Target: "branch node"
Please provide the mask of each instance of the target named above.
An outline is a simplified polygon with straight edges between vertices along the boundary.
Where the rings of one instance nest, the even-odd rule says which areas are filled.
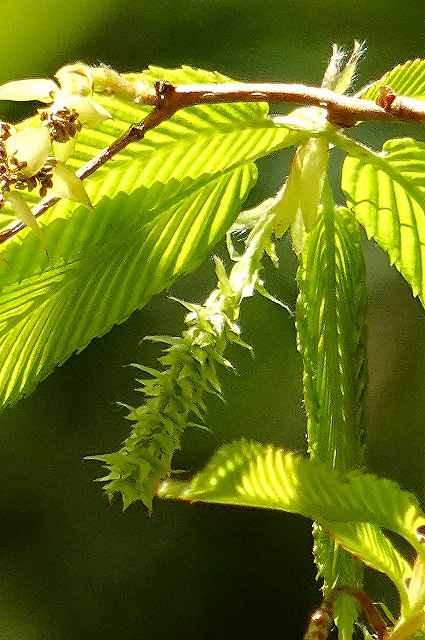
[[[376,99],[376,104],[384,109],[387,113],[391,113],[393,103],[396,98],[397,97],[395,93],[389,85],[382,85],[379,89],[378,95]]]
[[[174,85],[167,81],[159,80],[154,83],[157,101],[156,108],[160,109],[166,106],[167,101],[169,101],[177,89]]]

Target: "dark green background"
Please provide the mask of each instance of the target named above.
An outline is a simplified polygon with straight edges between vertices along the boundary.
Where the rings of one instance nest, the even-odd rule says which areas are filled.
[[[116,449],[129,430],[116,401],[135,403],[141,399],[134,391],[133,370],[122,367],[133,360],[152,365],[159,349],[140,340],[151,333],[180,333],[184,311],[163,295],[60,368],[31,395],[3,415],[0,435],[0,640],[82,640],[113,639],[126,640],[300,638],[311,609],[319,602],[310,549],[310,524],[300,518],[261,511],[156,502],[151,518],[140,504],[122,513],[117,500],[111,507],[94,480],[102,472],[98,463],[82,461],[84,456]],[[359,70],[359,83],[366,83],[397,63],[423,55],[424,0],[307,1],[237,0],[55,1],[0,1],[2,20],[1,82],[20,77],[49,76],[61,65],[78,60],[94,64],[107,63],[119,71],[138,71],[151,63],[171,67],[187,64],[220,71],[243,80],[320,82],[332,41],[348,47],[354,38],[367,40],[369,51]],[[392,478],[424,497],[424,313],[399,274],[389,268],[386,256],[372,243],[365,243],[369,286],[370,388],[368,398],[368,468]],[[295,348],[294,318],[261,298],[245,303],[242,317],[243,337],[254,346],[256,357],[234,350],[237,375],[224,375],[227,403],[209,402],[208,425],[212,432],[189,432],[175,465],[195,471],[221,443],[244,434],[304,451],[305,443],[300,360]],[[287,243],[283,243],[281,272],[266,271],[267,287],[293,308],[295,303],[295,262]],[[274,192],[286,171],[288,153],[260,162],[261,176],[249,202],[254,203]],[[172,294],[196,301],[203,299],[214,283],[211,261],[199,272],[174,285]],[[379,147],[389,132],[380,125],[359,130],[358,135]],[[391,134],[424,136],[423,131],[397,127]],[[372,575],[370,589],[380,598],[379,579]],[[0,117],[11,118],[10,106],[5,104]]]

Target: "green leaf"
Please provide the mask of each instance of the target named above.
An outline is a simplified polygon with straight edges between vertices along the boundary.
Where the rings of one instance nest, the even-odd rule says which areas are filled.
[[[308,421],[308,445],[311,458],[343,471],[363,467],[363,444],[363,400],[366,381],[366,292],[364,264],[360,241],[359,226],[350,211],[343,209],[335,209],[327,181],[323,193],[323,212],[312,231],[306,236],[297,277],[300,291],[297,306],[297,322],[298,342],[304,365],[304,395]],[[362,588],[362,566],[352,557],[348,555],[317,525],[314,530],[314,553],[319,572],[324,581],[325,592],[342,585]],[[351,637],[353,624],[358,615],[356,605],[351,599],[346,598],[336,603],[337,624],[342,637]]]
[[[344,550],[337,539],[329,534],[322,526],[313,523],[313,538],[314,542],[313,549],[314,560],[318,570],[316,578],[323,580],[323,594],[329,594],[333,589],[345,586],[361,589],[363,584],[363,565],[355,558]],[[354,632],[354,626],[359,615],[358,608],[354,600],[348,597],[341,597],[335,604],[333,611],[334,620],[338,630],[338,639],[343,640],[351,640]]]
[[[335,537],[342,524],[368,523],[377,527],[390,530],[405,538],[422,557],[425,553],[417,535],[417,529],[425,524],[425,516],[416,497],[400,488],[395,482],[360,472],[342,473],[329,467],[276,447],[243,440],[223,446],[213,457],[209,464],[189,482],[166,481],[160,487],[158,493],[159,497],[176,498],[193,502],[205,502],[275,509],[302,515],[318,522],[332,534],[335,522]],[[405,571],[405,564],[401,561],[401,568],[394,568],[395,573]],[[361,554],[368,558],[367,545]],[[356,535],[363,536],[360,529]]]
[[[395,94],[411,97],[418,99],[425,98],[425,60],[417,59],[397,66],[390,71],[384,74],[380,79],[365,87],[356,96],[369,100],[376,100],[381,86],[389,85]]]
[[[322,525],[325,531],[330,532],[338,544],[369,567],[385,574],[395,585],[399,593],[402,605],[402,611],[408,611],[409,605],[406,581],[411,577],[412,569],[410,565],[397,550],[379,527],[367,522],[347,523],[338,523],[333,521]],[[315,549],[315,561],[322,576],[329,569],[323,565],[330,561],[326,552],[329,548],[322,546],[320,551]]]
[[[82,349],[95,337],[106,333],[114,324],[122,322],[136,309],[141,307],[155,294],[170,286],[177,277],[196,268],[231,226],[256,179],[255,159],[276,149],[297,143],[304,138],[268,120],[266,104],[223,104],[191,107],[176,113],[173,118],[147,134],[145,140],[128,147],[83,183],[95,208],[94,213],[62,201],[45,213],[40,223],[49,255],[38,246],[34,236],[26,228],[6,244],[2,254],[8,263],[0,264],[0,405],[6,406],[33,389],[36,384],[73,353]],[[94,129],[82,129],[75,152],[66,164],[75,171],[149,112],[149,108],[126,103],[113,98],[100,97],[99,101],[115,118]],[[156,78],[182,83],[223,81],[223,76],[184,67],[173,71],[152,68],[143,74],[129,76],[134,80],[153,82]]]
[[[367,382],[366,367],[366,296],[365,273],[359,228],[351,212],[345,209],[335,209],[326,206],[318,222],[306,239],[297,278],[300,291],[296,313],[298,341],[304,364],[304,391],[308,421],[308,438],[310,455],[316,460],[342,470],[348,470],[362,466],[363,462],[364,411],[363,398]]]
[[[410,285],[414,296],[418,296],[424,305],[425,299],[425,185],[423,174],[425,159],[425,144],[411,139],[392,139],[385,143],[380,154],[370,153],[361,158],[347,157],[344,163],[342,178],[342,188],[357,219],[365,228],[368,238],[372,237],[388,254],[392,262]]]

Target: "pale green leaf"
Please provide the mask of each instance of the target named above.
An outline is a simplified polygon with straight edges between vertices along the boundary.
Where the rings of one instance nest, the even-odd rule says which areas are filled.
[[[409,606],[406,580],[410,578],[412,571],[411,566],[389,540],[379,527],[368,522],[348,523],[338,523],[333,521],[329,523],[323,523],[324,530],[328,531],[338,544],[369,567],[385,574],[395,585],[399,593],[403,609],[408,610]],[[322,576],[325,570],[324,564],[329,560],[326,553],[327,548],[322,546],[323,555],[315,548],[315,561]]]
[[[425,158],[425,144],[408,138],[386,141],[380,154],[369,153],[363,159],[347,157],[344,164],[342,178],[342,188],[357,219],[365,228],[369,238],[373,238],[389,255],[391,263],[395,265],[410,285],[414,296],[419,296],[424,305],[425,299],[425,184],[424,176]]]
[[[417,529],[425,524],[425,516],[415,496],[401,489],[395,482],[359,472],[343,473],[279,448],[243,440],[223,446],[214,456],[208,465],[188,483],[164,482],[157,493],[161,497],[175,498],[196,502],[206,502],[274,509],[302,515],[318,522],[332,534],[332,523],[336,522],[335,532],[343,524],[355,524],[363,522],[392,531],[403,537],[423,556],[424,551],[417,535]]]
[[[420,99],[425,99],[425,60],[417,59],[397,66],[393,69],[385,74],[378,80],[363,88],[357,95],[363,99],[372,100],[376,100],[379,94],[380,87],[387,85],[391,87],[395,94]]]
[[[352,213],[344,209],[335,209],[328,182],[326,180],[323,191],[323,210],[315,226],[306,237],[301,257],[298,278],[300,293],[297,304],[297,320],[298,342],[304,365],[304,395],[308,421],[308,445],[311,458],[330,467],[345,471],[363,466],[363,399],[366,382],[366,292],[364,264],[360,242],[359,226]],[[356,588],[362,588],[362,567],[353,557],[348,555],[319,527],[315,527],[314,555],[326,591],[342,585],[349,585]],[[355,603],[348,598],[336,603],[337,624],[342,637],[351,637],[353,625],[358,615]]]
[[[306,237],[297,277],[300,293],[297,303],[296,317],[300,348],[304,366],[304,392],[308,422],[309,452],[314,459],[341,470],[348,470],[361,467],[363,463],[363,397],[367,381],[366,368],[366,298],[365,271],[361,245],[360,229],[351,212],[341,208],[335,210],[331,204],[325,206],[322,214],[313,230]]]
[[[33,235],[26,229],[7,242],[1,255],[8,261],[0,266],[0,402],[4,407],[31,389],[74,352],[82,349],[95,337],[104,334],[115,324],[124,321],[134,310],[143,306],[151,296],[170,286],[177,277],[196,268],[231,226],[256,179],[255,159],[276,149],[299,143],[304,137],[275,125],[268,117],[266,104],[222,104],[192,107],[182,110],[147,135],[145,140],[131,145],[83,183],[95,208],[94,213],[61,200],[39,219],[49,255],[38,247]],[[104,122],[96,129],[83,129],[67,166],[76,170],[147,114],[150,108],[122,102],[114,98],[101,97],[98,101],[115,118]],[[182,83],[223,81],[222,75],[186,68],[170,71],[154,68],[145,73],[128,77],[143,82],[159,79]],[[34,191],[26,201],[34,203]]]

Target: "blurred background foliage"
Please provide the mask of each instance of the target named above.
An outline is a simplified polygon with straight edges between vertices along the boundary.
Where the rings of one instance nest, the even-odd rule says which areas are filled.
[[[140,504],[122,513],[118,501],[110,505],[93,479],[102,474],[98,463],[82,461],[85,455],[115,450],[129,429],[116,400],[136,404],[142,399],[134,390],[134,371],[123,366],[133,361],[153,365],[159,348],[141,340],[146,334],[181,333],[184,310],[163,295],[57,370],[34,394],[3,414],[0,435],[0,640],[96,640],[102,638],[173,640],[301,637],[309,612],[320,600],[311,559],[310,524],[297,517],[249,510],[156,502],[151,518]],[[358,72],[359,87],[406,59],[423,56],[424,0],[412,0],[403,7],[398,0],[304,0],[143,0],[70,0],[66,1],[0,0],[2,27],[1,82],[22,77],[51,76],[60,65],[79,60],[92,64],[107,63],[120,72],[140,70],[150,64],[173,67],[185,64],[216,70],[242,80],[320,82],[333,41],[348,48],[354,39],[366,40],[369,51]],[[365,240],[369,288],[370,387],[368,397],[368,468],[394,479],[423,498],[424,476],[424,311],[381,250]],[[305,451],[300,359],[295,346],[294,318],[260,298],[245,302],[242,317],[243,337],[255,347],[255,359],[242,351],[232,351],[238,375],[223,375],[227,404],[210,400],[208,418],[209,432],[189,431],[175,465],[196,471],[222,442],[244,435]],[[295,260],[286,241],[280,246],[281,271],[265,270],[267,287],[294,309],[296,295]],[[289,157],[287,152],[260,162],[260,179],[247,204],[252,205],[273,193],[284,177]],[[175,284],[171,294],[194,301],[202,301],[214,283],[212,260],[198,272]],[[368,126],[355,133],[377,148],[388,135],[425,137],[423,128]],[[19,118],[21,112],[4,103],[1,119]],[[374,574],[368,578],[372,593],[380,597],[380,578]]]

